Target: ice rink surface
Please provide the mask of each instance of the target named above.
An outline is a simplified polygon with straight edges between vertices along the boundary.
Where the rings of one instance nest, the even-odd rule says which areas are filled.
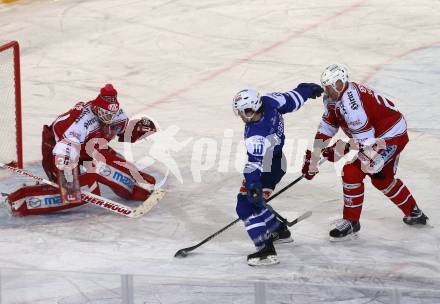
[[[26,168],[43,175],[39,164],[41,128],[78,101],[93,100],[102,84],[111,82],[119,91],[119,101],[130,116],[145,114],[154,118],[162,126],[162,134],[136,145],[133,150],[137,160],[154,148],[169,158],[151,163],[146,170],[164,178],[167,195],[148,215],[136,220],[123,218],[92,206],[86,206],[56,215],[11,219],[4,209],[0,210],[0,236],[1,303],[75,303],[357,303],[440,303],[439,157],[440,139],[440,0],[336,1],[149,0],[82,0],[24,1],[0,1],[0,41],[18,40],[21,45],[24,145]],[[272,267],[252,268],[246,264],[246,256],[254,250],[240,222],[184,259],[172,257],[178,249],[193,245],[235,219],[235,197],[242,179],[240,172],[245,152],[241,142],[243,123],[231,112],[231,100],[237,91],[250,84],[263,92],[288,91],[301,82],[318,82],[323,67],[334,62],[342,62],[350,66],[352,80],[366,83],[393,96],[408,122],[410,142],[401,156],[398,174],[410,188],[419,205],[430,218],[430,226],[418,229],[402,224],[402,213],[367,181],[360,239],[350,242],[330,243],[327,237],[331,220],[341,217],[343,203],[339,171],[343,164],[324,164],[319,175],[312,182],[302,181],[272,202],[275,209],[291,220],[309,209],[314,216],[292,228],[295,243],[277,247],[281,264]],[[289,170],[280,187],[297,178],[305,148],[310,145],[323,111],[322,100],[313,100],[299,111],[285,116]],[[7,192],[19,188],[23,180],[2,175],[0,191]],[[131,149],[114,144],[123,153]],[[117,199],[110,191],[105,191],[108,198]]]

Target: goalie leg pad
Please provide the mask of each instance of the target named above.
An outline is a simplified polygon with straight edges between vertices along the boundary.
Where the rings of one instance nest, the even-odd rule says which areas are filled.
[[[58,189],[47,185],[35,185],[31,186],[25,186],[8,195],[7,201],[10,205],[10,208],[14,216],[23,216],[45,214],[79,206],[84,204],[83,202],[74,204],[64,204]]]
[[[105,163],[101,162],[97,164],[96,171],[96,177],[98,182],[107,186],[120,197],[131,200],[145,200],[150,196],[151,192],[147,189],[143,188],[139,183],[145,183],[153,186],[155,183],[155,178],[146,173],[139,171],[134,164],[127,162],[124,157],[113,150],[111,148],[99,151],[105,158]]]
[[[25,186],[8,195],[7,202],[9,204],[12,215],[17,216],[22,216],[46,214],[55,212],[80,206],[85,204],[85,202],[73,203],[67,204],[63,202],[59,189],[46,185],[43,184],[39,185]],[[100,190],[92,174],[84,174],[79,177],[81,187],[82,186],[88,187],[91,192],[97,195],[100,195]]]

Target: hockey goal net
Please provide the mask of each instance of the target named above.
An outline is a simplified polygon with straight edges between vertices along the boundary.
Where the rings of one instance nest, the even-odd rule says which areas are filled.
[[[0,43],[0,162],[14,165],[20,168],[23,168],[22,149],[22,135],[21,112],[21,100],[20,77],[19,43],[15,41],[7,43]]]

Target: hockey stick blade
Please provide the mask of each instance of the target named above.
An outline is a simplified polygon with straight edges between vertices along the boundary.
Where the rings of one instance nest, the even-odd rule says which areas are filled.
[[[309,211],[305,212],[305,213],[301,215],[297,218],[290,222],[288,221],[287,220],[286,225],[290,227],[305,219],[306,219],[312,215],[312,211]]]
[[[189,251],[191,251],[196,248],[188,247],[190,248],[181,249],[176,252],[174,256],[175,257],[185,257],[187,256]]]
[[[158,204],[158,203],[164,196],[166,192],[162,189],[158,189],[158,190],[153,191],[146,201],[145,200],[142,204],[137,207],[133,209],[133,212],[132,217],[135,218],[140,217],[149,212],[154,206]]]

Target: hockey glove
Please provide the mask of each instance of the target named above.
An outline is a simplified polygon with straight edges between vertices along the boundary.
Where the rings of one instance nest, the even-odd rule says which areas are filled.
[[[259,182],[246,182],[247,196],[249,202],[253,204],[258,206],[262,203],[263,193],[262,188],[262,184]]]
[[[375,144],[369,146],[365,145],[361,145],[359,150],[358,157],[361,163],[361,168],[365,173],[375,175],[375,177],[380,177],[380,174],[376,175],[381,172],[386,163],[388,163],[390,159],[394,157],[397,151],[397,145],[386,145],[384,141],[379,139]]]
[[[318,167],[317,167],[319,159],[319,156],[317,156],[309,150],[307,150],[304,159],[303,167],[302,168],[302,172],[305,178],[309,180],[313,179],[317,173],[319,173]]]
[[[346,142],[343,141],[339,139],[338,141],[331,146],[325,148],[322,152],[322,156],[326,158],[327,158],[328,161],[332,162],[336,162],[338,161],[345,155],[350,152],[350,143]]]
[[[321,95],[324,91],[322,87],[320,85],[313,83],[300,83],[296,89],[294,90],[297,92],[302,96],[304,100],[310,98],[314,99],[321,96]]]
[[[80,149],[79,144],[73,142],[65,139],[64,139],[56,143],[52,153],[53,153],[55,158],[55,165],[57,169],[61,171],[65,169],[72,169],[78,167],[79,158],[80,154],[79,153]]]
[[[130,141],[133,143],[154,133],[157,132],[158,129],[152,120],[146,117],[143,117],[142,119],[130,121],[129,124],[134,124],[132,131],[131,137]],[[127,127],[128,130],[132,129],[128,127]],[[125,141],[123,140],[119,139],[121,140],[119,141]]]

